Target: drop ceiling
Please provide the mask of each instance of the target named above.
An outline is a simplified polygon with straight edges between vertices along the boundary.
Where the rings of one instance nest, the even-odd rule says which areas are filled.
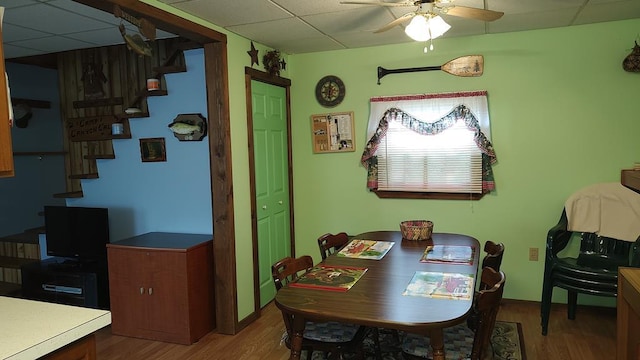
[[[417,8],[409,7],[388,7],[340,4],[340,0],[159,0],[170,6],[220,26],[231,32],[290,54],[354,48],[410,42],[400,25],[384,33],[373,34],[375,30]],[[3,43],[6,58],[11,58],[44,54],[76,49],[111,45],[124,43],[117,27],[121,20],[112,15],[69,0],[0,0],[0,6],[6,7],[3,22]],[[453,27],[442,38],[499,33],[569,26],[610,21],[640,18],[640,0],[542,0],[536,1],[514,0],[455,0],[454,4],[505,12],[500,20],[488,23],[446,15],[442,17]],[[158,38],[171,37],[175,35],[159,31]],[[137,29],[126,22],[129,33],[135,33]]]

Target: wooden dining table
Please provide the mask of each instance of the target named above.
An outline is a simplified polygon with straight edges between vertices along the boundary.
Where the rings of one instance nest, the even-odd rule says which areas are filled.
[[[292,331],[290,359],[300,359],[303,335],[306,321],[322,322],[333,321],[357,324],[366,326],[400,330],[430,337],[434,360],[445,360],[444,350],[443,329],[464,322],[471,309],[473,296],[464,299],[458,298],[438,298],[422,296],[408,296],[402,294],[417,271],[468,274],[472,276],[475,285],[480,247],[478,240],[466,235],[447,233],[434,233],[431,240],[417,241],[402,239],[400,231],[375,231],[356,235],[354,239],[390,241],[395,243],[385,256],[379,260],[344,257],[331,255],[321,264],[360,267],[366,267],[368,271],[347,291],[341,292],[288,286],[279,290],[275,298],[276,306],[285,314],[292,317]],[[428,245],[464,245],[473,247],[473,262],[465,264],[420,262],[420,259]]]

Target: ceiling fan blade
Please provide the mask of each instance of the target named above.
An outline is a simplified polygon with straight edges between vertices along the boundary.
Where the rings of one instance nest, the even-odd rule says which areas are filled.
[[[386,2],[374,1],[341,1],[340,4],[347,4],[368,5],[382,6],[389,7],[401,7],[414,6],[414,3],[411,1],[406,1],[395,3]]]
[[[402,23],[403,22],[407,21],[414,17],[417,14],[414,12],[410,12],[394,20],[382,27],[373,32],[376,33],[380,33],[388,30]]]
[[[502,12],[482,9],[462,6],[456,6],[447,9],[446,14],[449,15],[480,20],[485,21],[493,21],[500,18],[505,14]]]

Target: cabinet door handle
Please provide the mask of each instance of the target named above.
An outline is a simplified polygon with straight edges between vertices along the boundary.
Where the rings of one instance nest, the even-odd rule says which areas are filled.
[[[279,201],[278,202],[279,205],[283,205],[283,201],[281,200]]]
[[[140,287],[140,294],[144,294],[144,288],[142,287]]]
[[[153,294],[153,289],[150,287],[148,290],[148,294],[151,295]]]
[[[265,206],[264,204],[262,207],[263,210],[266,210],[267,208],[266,204]]]

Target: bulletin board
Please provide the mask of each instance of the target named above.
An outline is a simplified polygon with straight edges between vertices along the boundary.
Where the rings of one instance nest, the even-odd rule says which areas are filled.
[[[355,150],[354,125],[354,112],[338,112],[340,113],[317,114],[311,116],[313,151],[315,153],[354,152]]]

